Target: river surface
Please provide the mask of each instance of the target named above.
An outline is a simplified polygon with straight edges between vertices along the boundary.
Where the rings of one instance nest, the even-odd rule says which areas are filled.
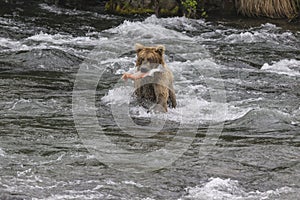
[[[238,28],[221,21],[215,22],[182,18],[165,18],[159,19],[154,16],[126,18],[87,11],[64,9],[41,3],[26,3],[14,7],[1,7],[0,29],[0,199],[73,199],[200,200],[292,200],[300,198],[300,29],[296,27],[292,30],[269,23],[264,23],[246,28]],[[134,67],[135,58],[134,43],[149,45],[163,44],[166,48],[165,61],[174,74],[178,106],[165,114],[149,113],[135,102],[132,82],[120,80],[121,74]]]

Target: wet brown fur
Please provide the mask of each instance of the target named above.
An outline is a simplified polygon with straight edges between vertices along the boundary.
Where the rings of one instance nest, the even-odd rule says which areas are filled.
[[[170,69],[165,65],[164,57],[165,47],[161,45],[154,47],[146,47],[140,44],[136,44],[135,47],[137,56],[136,66],[138,71],[142,66],[146,67],[150,69],[156,68],[160,65],[162,65],[164,69],[164,72],[155,72],[153,76],[149,76],[141,79],[135,80],[135,93],[137,97],[141,100],[149,100],[156,105],[150,109],[156,112],[167,112],[168,108],[168,104],[174,108],[176,107],[176,98],[173,86],[173,75]]]

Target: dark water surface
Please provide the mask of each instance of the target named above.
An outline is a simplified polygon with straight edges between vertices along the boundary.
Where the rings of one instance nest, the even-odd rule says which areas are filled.
[[[125,18],[88,11],[65,9],[40,3],[29,3],[13,7],[2,7],[0,19],[0,91],[0,199],[141,199],[145,200],[160,199],[200,199],[235,200],[286,199],[291,200],[299,198],[300,166],[300,29],[296,27],[292,30],[269,23],[265,23],[245,29],[232,27],[224,22],[213,22],[180,18],[159,19],[153,16],[145,18]],[[149,45],[162,44],[166,46],[166,62],[174,73],[178,107],[165,114],[152,114],[135,104],[131,94],[133,90],[131,82],[123,82],[119,80],[122,73],[134,67],[135,57],[133,47],[136,42]]]

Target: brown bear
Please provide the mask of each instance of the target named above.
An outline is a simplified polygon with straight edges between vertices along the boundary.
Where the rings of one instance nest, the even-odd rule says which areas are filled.
[[[173,85],[173,74],[169,68],[165,65],[164,56],[165,48],[162,44],[154,47],[147,47],[140,44],[136,44],[135,49],[137,54],[137,58],[136,63],[137,71],[144,74],[150,71],[156,71],[150,76],[142,76],[134,78],[125,76],[124,74],[123,79],[132,78],[134,81],[135,93],[139,101],[151,101],[154,106],[150,107],[150,111],[159,112],[167,112],[168,105],[174,108],[176,107],[176,98]],[[152,70],[155,69],[160,69],[162,70]]]

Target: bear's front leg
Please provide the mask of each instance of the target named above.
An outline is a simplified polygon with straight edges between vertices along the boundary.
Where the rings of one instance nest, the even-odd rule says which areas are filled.
[[[168,88],[164,86],[159,84],[155,84],[154,89],[155,94],[156,98],[156,105],[150,110],[153,110],[155,112],[167,112],[167,103],[169,95],[169,90]]]

